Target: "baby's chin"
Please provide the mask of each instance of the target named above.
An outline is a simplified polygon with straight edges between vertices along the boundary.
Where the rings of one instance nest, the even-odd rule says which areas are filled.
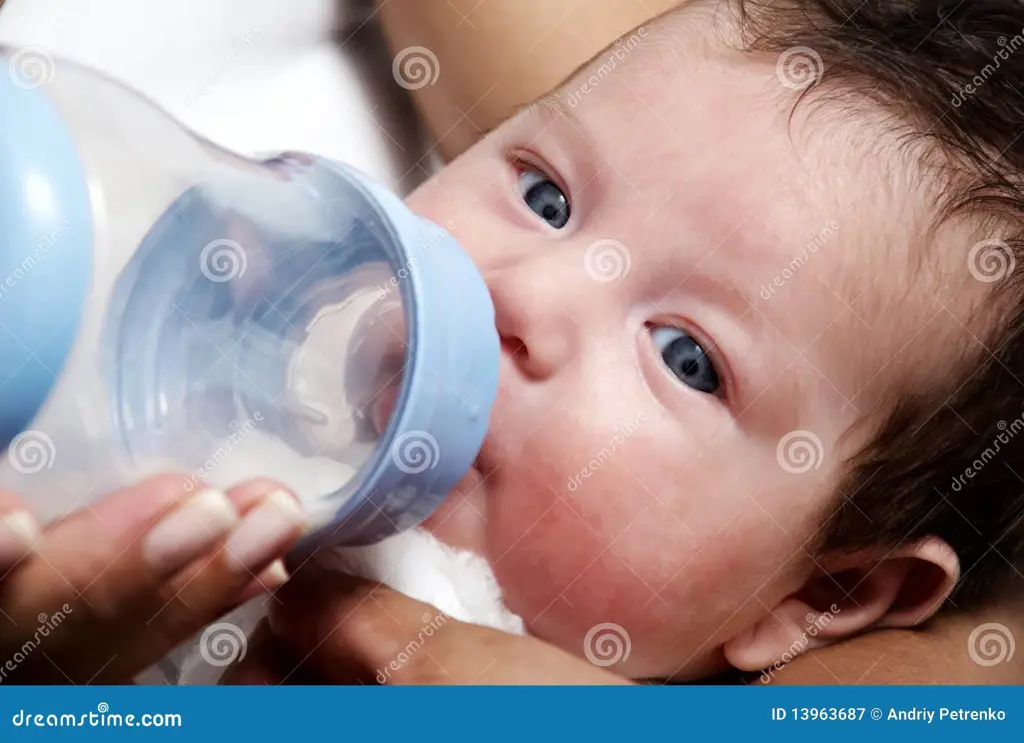
[[[475,464],[432,515],[425,520],[423,527],[432,533],[442,542],[456,549],[467,550],[488,559],[486,534],[487,514],[487,478]]]

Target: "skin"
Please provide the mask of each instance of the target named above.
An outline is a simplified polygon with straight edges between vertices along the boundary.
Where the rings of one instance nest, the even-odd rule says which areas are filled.
[[[663,19],[589,92],[582,87],[602,58],[568,81],[556,98],[529,108],[485,138],[408,198],[411,209],[451,228],[490,285],[503,346],[499,394],[479,463],[426,525],[445,542],[483,554],[493,567],[510,608],[524,617],[532,634],[579,654],[589,628],[608,621],[622,626],[634,640],[629,660],[616,670],[630,676],[692,678],[722,669],[721,646],[783,607],[828,565],[813,561],[806,549],[832,505],[843,462],[865,442],[867,431],[853,428],[892,386],[913,381],[897,371],[880,378],[878,369],[922,369],[938,336],[924,327],[943,305],[966,314],[974,298],[958,283],[916,276],[921,291],[906,292],[926,209],[913,191],[894,196],[903,167],[869,152],[860,132],[870,120],[788,118],[794,92],[781,83],[774,64],[722,48],[706,16]],[[670,326],[694,335],[714,360],[724,387],[713,396],[684,385],[664,363],[649,330]],[[572,201],[572,218],[556,231],[523,203],[522,172],[558,183]],[[792,431],[810,431],[822,442],[816,468],[797,475],[780,461],[779,444]],[[794,279],[765,300],[761,292],[825,226],[841,225]],[[596,264],[591,256],[604,245],[613,264]],[[824,607],[798,603],[798,615]],[[615,440],[614,454],[592,464]],[[839,636],[866,629],[857,622]]]

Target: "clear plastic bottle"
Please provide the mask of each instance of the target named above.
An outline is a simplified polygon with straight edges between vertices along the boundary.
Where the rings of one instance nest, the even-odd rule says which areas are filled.
[[[204,482],[225,487],[245,477],[274,476],[296,490],[317,521],[315,541],[350,545],[375,541],[421,522],[471,465],[482,441],[496,389],[499,348],[488,291],[472,263],[446,230],[409,212],[394,195],[348,166],[298,152],[254,162],[199,139],[139,94],[77,65],[46,57],[29,69],[17,50],[0,48],[9,75],[0,74],[0,449],[0,486],[27,495],[47,516],[60,513],[156,470],[184,472],[188,489]]]

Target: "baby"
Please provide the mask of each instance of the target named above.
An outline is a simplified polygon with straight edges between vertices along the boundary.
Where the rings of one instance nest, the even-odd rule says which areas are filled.
[[[617,671],[630,676],[689,679],[735,668],[756,672],[803,651],[879,627],[915,626],[942,608],[974,607],[1014,586],[1024,557],[1022,415],[1024,411],[1024,296],[1015,267],[1024,201],[1018,174],[1024,161],[1024,95],[1016,88],[1024,73],[1024,5],[1016,0],[810,0],[758,3],[689,2],[593,60],[557,91],[504,124],[409,197],[410,208],[450,228],[478,265],[492,292],[503,349],[499,395],[479,462],[426,526],[445,543],[480,554],[494,571],[508,606],[534,634],[589,658],[606,630],[618,633]]]

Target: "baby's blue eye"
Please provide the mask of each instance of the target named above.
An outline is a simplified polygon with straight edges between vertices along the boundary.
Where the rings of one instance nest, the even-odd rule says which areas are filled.
[[[678,328],[666,326],[655,326],[651,331],[652,338],[661,355],[664,362],[676,377],[685,384],[701,392],[715,393],[720,387],[720,379],[709,356],[693,337]]]
[[[570,208],[568,199],[559,186],[541,172],[534,170],[526,170],[519,175],[519,183],[524,201],[528,207],[555,229],[560,229],[566,225],[570,216]]]

